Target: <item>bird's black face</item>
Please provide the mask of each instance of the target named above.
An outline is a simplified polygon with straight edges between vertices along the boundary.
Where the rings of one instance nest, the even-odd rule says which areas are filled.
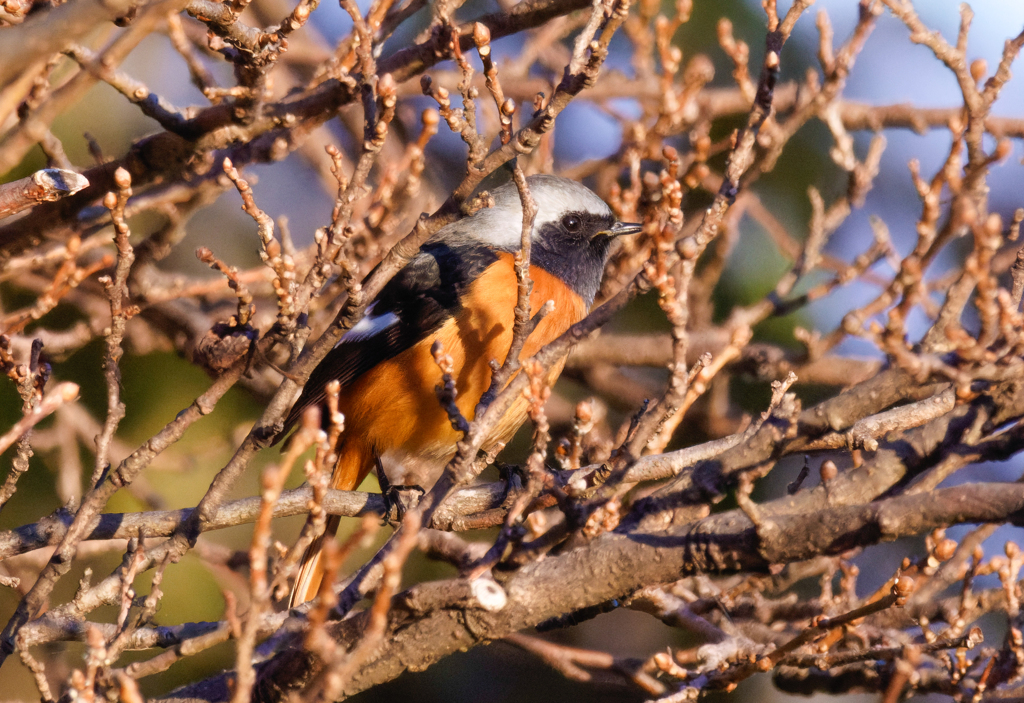
[[[609,215],[600,215],[583,211],[565,213],[559,222],[553,227],[549,227],[549,231],[541,235],[556,238],[576,246],[580,246],[600,236],[614,224],[614,219]]]
[[[534,238],[531,262],[561,279],[591,305],[598,290],[612,239],[616,236],[639,231],[639,227],[617,223],[612,215],[595,213],[587,211],[571,211],[563,214],[559,219],[538,225]]]

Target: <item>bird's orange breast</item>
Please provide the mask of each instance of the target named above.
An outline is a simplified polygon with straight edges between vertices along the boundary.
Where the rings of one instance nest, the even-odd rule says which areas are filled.
[[[475,406],[491,381],[490,360],[504,361],[511,344],[517,292],[513,255],[504,253],[467,288],[460,311],[437,331],[401,353],[375,366],[344,391],[339,405],[346,418],[343,442],[349,452],[357,448],[350,445],[359,443],[360,454],[382,456],[394,450],[426,461],[443,463],[452,456],[459,437],[437,399],[435,389],[441,382],[441,371],[434,362],[430,349],[435,340],[440,341],[446,354],[451,355],[458,397],[456,403],[466,418],[472,421]],[[548,299],[554,301],[554,309],[537,326],[524,345],[521,358],[529,358],[587,314],[587,304],[557,277],[531,266],[532,291],[531,308],[535,313]],[[521,398],[491,435],[486,444],[509,440],[526,416],[527,403]],[[563,366],[561,362],[551,370],[550,381],[554,381]]]

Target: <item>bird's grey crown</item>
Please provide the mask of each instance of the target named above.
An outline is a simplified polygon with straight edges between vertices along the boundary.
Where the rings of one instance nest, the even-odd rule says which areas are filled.
[[[477,241],[499,250],[516,251],[520,248],[522,227],[522,205],[518,191],[514,183],[510,182],[490,192],[495,204],[448,226],[434,236],[433,240],[456,241]],[[534,220],[533,237],[543,230],[545,224],[559,222],[563,216],[569,213],[590,213],[602,217],[611,217],[611,210],[605,202],[588,188],[572,180],[550,175],[535,175],[527,178],[530,192],[538,207],[538,212]]]

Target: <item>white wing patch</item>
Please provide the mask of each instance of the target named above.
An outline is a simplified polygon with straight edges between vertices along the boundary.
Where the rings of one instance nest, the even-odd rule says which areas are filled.
[[[342,337],[338,344],[363,340],[374,336],[399,323],[399,316],[393,312],[389,312],[379,315],[372,314],[375,303],[368,307],[365,316]]]

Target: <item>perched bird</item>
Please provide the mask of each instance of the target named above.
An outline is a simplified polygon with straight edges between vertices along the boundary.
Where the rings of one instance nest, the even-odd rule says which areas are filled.
[[[378,464],[393,485],[431,486],[455,452],[459,436],[434,392],[443,379],[430,351],[436,339],[452,358],[459,410],[469,419],[491,380],[490,360],[504,361],[511,344],[517,291],[513,254],[521,247],[522,205],[514,183],[493,190],[493,205],[443,228],[425,244],[415,258],[386,285],[358,323],[350,329],[313,372],[284,424],[293,427],[307,407],[324,402],[326,384],[340,381],[339,409],[345,416],[330,486],[342,490],[354,490]],[[588,314],[599,287],[612,238],[641,231],[639,225],[617,222],[606,204],[588,188],[565,178],[540,175],[528,178],[529,189],[538,207],[531,239],[531,311],[537,311],[546,301],[553,301],[555,310],[542,319],[527,339],[520,358],[527,359]],[[307,549],[290,599],[293,607],[316,596],[323,574],[322,540],[335,535],[340,518],[331,516],[325,534]],[[487,439],[484,448],[509,440],[527,416],[527,403],[521,398]],[[551,383],[561,371],[561,362],[551,369]]]

